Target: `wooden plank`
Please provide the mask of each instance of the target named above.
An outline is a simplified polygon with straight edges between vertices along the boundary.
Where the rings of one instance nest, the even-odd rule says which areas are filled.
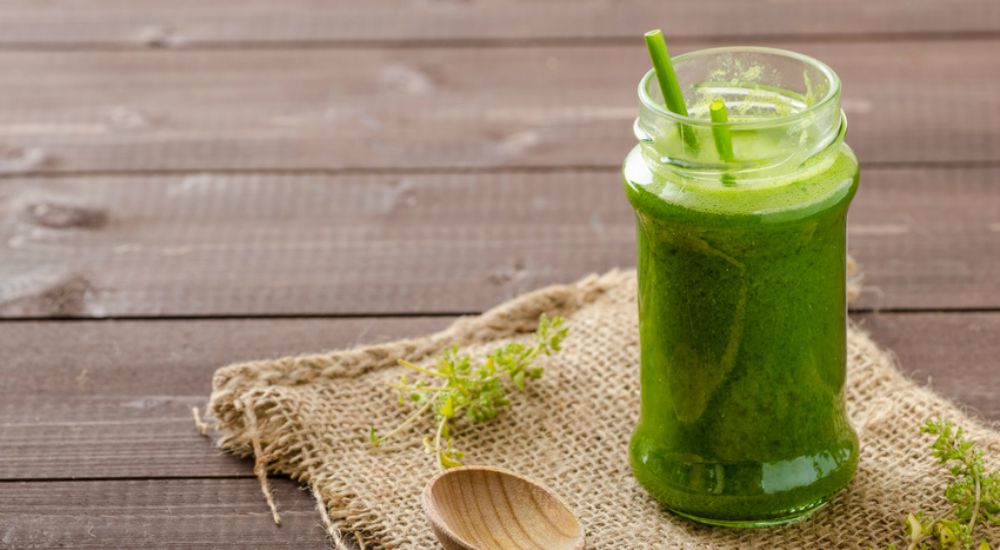
[[[964,313],[872,314],[852,316],[880,345],[893,351],[903,371],[916,381],[928,385],[939,393],[966,407],[969,412],[986,419],[1000,420],[1000,379],[997,375],[997,362],[1000,352],[1000,313]]]
[[[166,3],[153,0],[58,0],[41,3],[36,0],[7,0],[0,21],[0,44],[25,45],[106,45],[184,47],[207,45],[244,44],[433,41],[485,41],[584,39],[634,39],[649,28],[667,24],[673,41],[699,36],[822,35],[864,36],[873,34],[990,32],[1000,30],[1000,12],[993,0],[885,0],[878,2],[848,0],[832,3],[824,0],[760,2],[735,2],[724,0],[666,3],[653,0],[636,0],[625,4],[600,0],[549,0],[545,2],[522,2],[507,0],[479,0],[475,2],[400,2],[396,0],[366,0],[362,2],[331,2],[323,0],[214,0],[210,2],[183,0]]]
[[[233,458],[218,451],[211,442],[196,431],[191,411],[194,406],[205,406],[209,389],[194,397],[161,395],[133,396],[68,397],[19,395],[5,395],[0,400],[0,479],[146,478],[151,477],[169,478],[215,476],[252,476],[252,461]]]
[[[331,334],[356,334],[356,338],[344,338],[333,345],[378,339],[373,334],[394,337],[437,329],[420,320],[286,320],[213,320],[180,322],[142,321],[70,323],[80,331],[68,343],[90,341],[92,353],[34,353],[42,346],[53,347],[52,338],[65,333],[66,322],[5,322],[0,356],[14,359],[0,364],[0,373],[6,381],[0,403],[0,479],[40,479],[251,476],[251,462],[220,454],[208,440],[195,433],[189,407],[205,404],[212,369],[233,359],[296,352],[308,352],[326,348]],[[1000,312],[988,313],[866,314],[854,316],[882,344],[900,356],[902,369],[922,383],[929,378],[937,391],[967,406],[983,418],[1000,420],[1000,379],[993,375],[1000,345],[994,335],[1000,332]],[[72,373],[80,370],[95,382],[87,395],[75,395],[80,390]],[[51,382],[38,386],[39,396],[18,389],[31,386],[48,373]],[[132,376],[120,376],[125,359],[131,357]],[[384,327],[384,333],[373,332],[368,326]],[[288,336],[297,333],[303,336],[289,343]],[[190,340],[190,349],[176,351]]]
[[[145,177],[85,177],[0,180],[0,315],[7,317],[86,316],[316,315],[475,312],[531,289],[634,264],[633,216],[613,171],[562,171],[549,173],[274,176],[210,175]],[[1000,303],[1000,169],[995,168],[867,170],[851,216],[851,249],[864,266],[866,290],[859,305],[864,308],[1000,308]]]
[[[273,479],[272,484],[282,515],[282,526],[274,526],[256,479],[141,480],[86,482],[0,482],[0,546],[13,549],[70,547],[77,548],[127,548],[181,546],[188,548],[329,548],[312,497],[289,479]]]
[[[0,173],[163,170],[335,169],[467,168],[537,166],[618,166],[636,139],[630,134],[638,103],[634,87],[649,63],[639,43],[620,46],[323,50],[48,52],[0,52]],[[925,42],[771,44],[792,47],[825,60],[839,71],[845,84],[844,105],[851,122],[850,143],[867,163],[934,163],[995,162],[1000,145],[1000,55],[1000,40]],[[713,44],[699,43],[676,48],[676,52]]]
[[[860,307],[905,309],[996,308],[1000,305],[1000,184],[1000,169],[877,170],[863,171],[862,184],[849,216],[849,250],[859,260],[864,277]]]
[[[0,334],[0,377],[5,381],[0,392],[0,479],[104,477],[252,476],[251,463],[222,454],[194,429],[191,407],[205,405],[215,369],[230,362],[349,347],[419,335],[439,330],[454,320],[445,318],[157,321],[153,322],[16,322],[4,324]]]
[[[144,422],[160,413],[147,410],[160,408],[165,412],[162,418],[179,423],[186,432],[190,425],[190,406],[203,402],[211,390],[211,377],[216,369],[229,363],[372,344],[432,333],[448,326],[455,317],[367,318],[338,319],[242,320],[159,320],[155,321],[7,322],[0,325],[0,410],[4,407],[4,396],[31,396],[35,399],[77,397],[99,400],[105,396],[117,399],[116,404],[92,420],[107,420],[128,417]],[[38,413],[30,408],[20,412],[10,410],[0,418],[33,418]],[[62,411],[71,419],[72,409],[60,405]],[[165,396],[188,396],[175,403]],[[44,403],[59,403],[60,399],[45,399]],[[52,409],[46,415],[58,414]]]
[[[7,208],[0,238],[3,299],[0,311],[7,316],[170,315],[437,312],[478,311],[527,290],[552,282],[571,281],[590,272],[633,263],[633,232],[624,196],[613,173],[551,174],[272,177],[207,176],[147,178],[115,177],[0,181]],[[99,225],[61,221],[73,217],[104,219]]]

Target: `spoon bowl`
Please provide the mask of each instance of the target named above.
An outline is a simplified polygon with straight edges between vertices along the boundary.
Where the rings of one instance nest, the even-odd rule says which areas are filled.
[[[582,550],[584,546],[584,532],[580,522],[566,504],[548,489],[524,477],[503,469],[483,466],[467,466],[444,470],[427,483],[422,495],[423,508],[434,532],[446,550]]]

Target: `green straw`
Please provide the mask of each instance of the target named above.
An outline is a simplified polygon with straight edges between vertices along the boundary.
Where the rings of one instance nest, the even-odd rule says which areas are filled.
[[[724,162],[732,162],[734,159],[730,130],[728,124],[728,116],[726,107],[724,101],[720,99],[710,104],[709,109],[711,119],[714,124],[712,128],[713,136],[716,148],[720,158]],[[721,179],[722,183],[727,186],[735,185],[736,181],[732,174],[724,173]]]
[[[667,110],[686,117],[688,113],[683,94],[678,83],[676,74],[673,67],[661,29],[656,29],[645,33],[644,37]],[[679,128],[684,141],[694,150],[698,150],[697,138],[692,129],[680,123]]]
[[[713,102],[709,107],[710,115],[713,124],[712,129],[715,145],[719,155],[720,159],[726,162],[730,162],[734,160],[731,136],[728,124],[728,119],[727,110],[724,102],[720,99]]]

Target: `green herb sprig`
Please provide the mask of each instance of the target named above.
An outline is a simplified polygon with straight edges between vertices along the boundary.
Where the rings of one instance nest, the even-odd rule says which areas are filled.
[[[460,354],[457,346],[450,347],[437,356],[433,367],[426,368],[401,359],[398,363],[425,376],[412,381],[405,375],[393,386],[399,394],[400,406],[408,402],[417,407],[415,411],[389,432],[379,435],[373,425],[369,431],[370,442],[376,446],[407,428],[429,411],[433,412],[435,423],[434,435],[423,438],[424,448],[435,455],[441,468],[460,466],[464,453],[453,447],[451,435],[451,421],[464,417],[471,425],[489,421],[496,417],[499,409],[509,405],[508,384],[520,391],[524,390],[528,381],[541,378],[544,368],[534,363],[541,355],[550,356],[559,351],[561,343],[568,333],[564,319],[558,316],[551,319],[542,313],[532,346],[514,342],[492,351],[482,364],[476,366],[468,355]]]
[[[972,550],[975,544],[975,528],[978,523],[987,522],[1000,525],[1000,471],[988,472],[985,465],[984,452],[976,447],[976,443],[966,438],[962,428],[942,419],[928,419],[921,428],[921,432],[937,436],[930,448],[935,459],[953,475],[954,479],[945,490],[945,496],[953,506],[943,514],[935,516],[923,511],[908,514],[905,520],[907,541],[906,550],[928,550],[935,547],[944,550]],[[975,550],[991,550],[990,544],[983,539]],[[897,550],[896,545],[890,545],[888,550]]]

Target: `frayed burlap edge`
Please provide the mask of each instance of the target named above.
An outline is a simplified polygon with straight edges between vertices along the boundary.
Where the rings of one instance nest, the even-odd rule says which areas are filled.
[[[542,312],[567,316],[596,300],[608,290],[634,277],[634,272],[615,271],[600,276],[592,275],[575,283],[551,286],[517,297],[478,316],[459,319],[446,329],[428,336],[339,351],[233,364],[218,370],[213,379],[213,390],[208,408],[216,422],[211,426],[219,435],[216,443],[219,448],[243,457],[254,456],[254,470],[276,523],[280,523],[280,514],[268,486],[267,473],[284,474],[307,485],[316,501],[318,513],[326,531],[337,548],[348,548],[343,541],[344,532],[353,533],[360,547],[366,547],[359,533],[364,528],[353,521],[367,511],[354,507],[351,494],[337,494],[325,489],[322,482],[335,474],[319,470],[319,460],[310,461],[314,444],[305,433],[294,428],[302,423],[290,413],[295,407],[287,407],[288,396],[272,390],[313,383],[317,380],[359,376],[373,370],[395,366],[398,358],[403,357],[416,361],[429,357],[452,345],[484,344],[533,331]],[[928,389],[919,387],[895,368],[895,357],[879,348],[853,324],[851,330],[864,354],[879,355],[894,368],[878,369],[878,376],[866,376],[863,385],[898,391],[920,392],[932,406],[926,412],[938,413],[945,408],[951,419],[962,424],[973,438],[987,437],[987,452],[1000,452],[1000,438],[995,437],[1000,424],[982,422],[967,415],[961,406],[954,405]],[[862,289],[855,264],[851,261],[848,268],[852,276],[847,293],[852,301]],[[863,424],[856,427],[860,434],[880,429],[880,418],[875,413]],[[195,411],[197,429],[206,434],[208,426]],[[879,403],[871,403],[870,409],[878,410]]]

